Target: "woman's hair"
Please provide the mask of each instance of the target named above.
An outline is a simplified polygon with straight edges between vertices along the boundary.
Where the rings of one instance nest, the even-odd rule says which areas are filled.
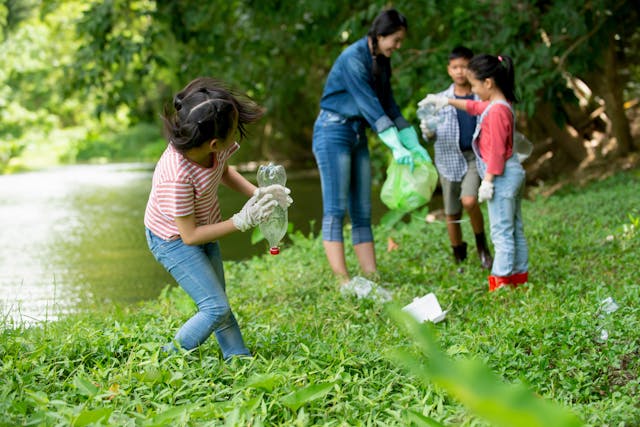
[[[482,80],[489,78],[493,78],[497,86],[502,92],[507,100],[514,103],[518,101],[515,92],[515,74],[513,62],[510,57],[505,55],[499,56],[494,56],[486,54],[480,54],[473,57],[468,64],[468,68],[474,75],[477,79]]]
[[[237,128],[241,139],[246,136],[245,124],[256,122],[264,113],[264,109],[245,95],[237,94],[220,81],[210,77],[199,77],[190,82],[187,86],[175,95],[173,102],[173,108],[166,106],[162,117],[164,122],[164,131],[167,138],[177,151],[183,152],[209,142],[215,138],[224,139],[234,130],[234,125],[237,118]]]
[[[395,9],[387,9],[380,13],[374,20],[368,32],[368,37],[371,39],[374,55],[372,67],[372,71],[374,82],[374,88],[379,99],[384,105],[390,95],[390,86],[388,82],[391,75],[390,59],[382,55],[375,55],[377,48],[377,36],[388,36],[402,29],[408,32],[408,23],[406,18]]]

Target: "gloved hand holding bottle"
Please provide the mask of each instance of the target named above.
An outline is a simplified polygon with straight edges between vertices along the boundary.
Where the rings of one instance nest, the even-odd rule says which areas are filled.
[[[265,195],[269,194],[275,199],[282,209],[288,209],[293,202],[293,200],[290,196],[291,190],[283,185],[277,184],[273,184],[265,187],[258,187],[254,193],[255,196],[261,197]]]
[[[410,152],[402,143],[397,129],[394,125],[377,134],[384,144],[391,149],[395,161],[399,164],[409,165],[412,171],[414,167],[412,154]]]
[[[437,111],[445,107],[449,104],[449,99],[445,96],[432,94],[428,94],[425,98],[418,103],[418,106],[422,107],[423,106],[429,104],[433,105]]]
[[[248,200],[240,211],[232,216],[232,222],[237,229],[243,232],[248,230],[258,225],[269,217],[278,203],[273,194],[267,193],[260,193],[257,189],[253,196]]]
[[[399,138],[403,146],[409,150],[414,156],[426,162],[432,162],[432,161],[426,149],[420,145],[417,134],[412,125],[399,131]]]

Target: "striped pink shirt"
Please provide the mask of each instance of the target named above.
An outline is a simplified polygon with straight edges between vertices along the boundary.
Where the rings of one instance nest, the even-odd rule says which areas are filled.
[[[217,192],[225,166],[227,160],[240,146],[236,143],[224,151],[213,154],[214,162],[212,168],[206,168],[188,159],[169,144],[157,164],[153,175],[152,186],[144,217],[144,225],[159,237],[165,240],[176,240],[179,236],[179,232],[175,222],[175,218],[194,214],[197,226],[205,225],[220,222],[221,216]]]

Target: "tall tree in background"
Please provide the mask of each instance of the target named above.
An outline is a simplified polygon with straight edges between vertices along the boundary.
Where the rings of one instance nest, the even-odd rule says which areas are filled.
[[[74,60],[64,62],[65,78],[50,85],[52,79],[40,74],[48,91],[43,98],[92,100],[98,117],[128,115],[128,123],[157,121],[160,109],[177,89],[197,75],[211,75],[224,79],[268,108],[268,114],[246,143],[251,156],[275,157],[311,162],[311,134],[323,85],[330,66],[343,48],[365,34],[374,16],[386,6],[396,7],[409,18],[409,38],[393,60],[396,97],[408,118],[414,118],[415,104],[426,94],[446,87],[446,55],[454,45],[464,43],[479,53],[509,54],[515,59],[517,84],[523,101],[517,105],[520,127],[536,143],[536,150],[526,166],[535,180],[570,172],[588,164],[613,160],[639,149],[632,137],[629,120],[631,112],[637,114],[639,46],[640,41],[639,16],[634,0],[503,1],[487,0],[472,3],[465,0],[435,1],[326,1],[236,0],[203,2],[194,0],[97,0],[77,1],[45,0],[26,2],[0,0],[0,21],[4,34],[17,34],[20,25],[10,25],[1,17],[26,13],[18,4],[37,8],[41,21],[66,14],[73,2],[83,13],[71,22],[76,31],[75,41],[67,43]],[[11,85],[0,86],[7,92],[23,90],[30,80],[14,68]],[[66,122],[71,124],[81,116],[68,115]]]

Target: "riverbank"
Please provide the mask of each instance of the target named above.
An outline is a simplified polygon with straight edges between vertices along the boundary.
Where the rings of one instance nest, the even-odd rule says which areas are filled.
[[[455,400],[441,388],[422,382],[395,363],[389,354],[400,348],[411,349],[413,344],[394,323],[386,308],[375,302],[341,297],[332,279],[317,235],[291,235],[293,244],[276,257],[265,256],[226,265],[229,297],[255,359],[223,364],[214,338],[189,355],[164,358],[158,349],[195,308],[179,289],[167,288],[157,300],[134,307],[115,307],[100,313],[80,314],[32,328],[4,324],[0,344],[0,396],[0,425],[177,425],[219,424],[234,425],[408,425],[408,415],[416,412],[448,425],[489,425],[472,411]],[[588,425],[637,425],[640,421],[638,401],[640,362],[640,286],[637,275],[640,246],[640,212],[637,202],[640,171],[635,169],[583,187],[566,187],[548,198],[539,196],[522,204],[530,254],[530,285],[516,291],[487,293],[486,273],[480,270],[474,251],[460,274],[452,263],[444,224],[416,217],[387,231],[379,226],[375,232],[382,285],[393,292],[394,305],[406,305],[415,297],[434,291],[448,316],[435,327],[439,344],[453,359],[478,358],[507,383],[522,383],[538,395],[569,408]],[[608,318],[608,340],[600,342],[598,304],[607,297],[614,297],[620,308]],[[348,264],[355,273],[355,255],[348,251]],[[469,223],[462,224],[467,241],[472,235]],[[389,236],[399,247],[387,253]]]

